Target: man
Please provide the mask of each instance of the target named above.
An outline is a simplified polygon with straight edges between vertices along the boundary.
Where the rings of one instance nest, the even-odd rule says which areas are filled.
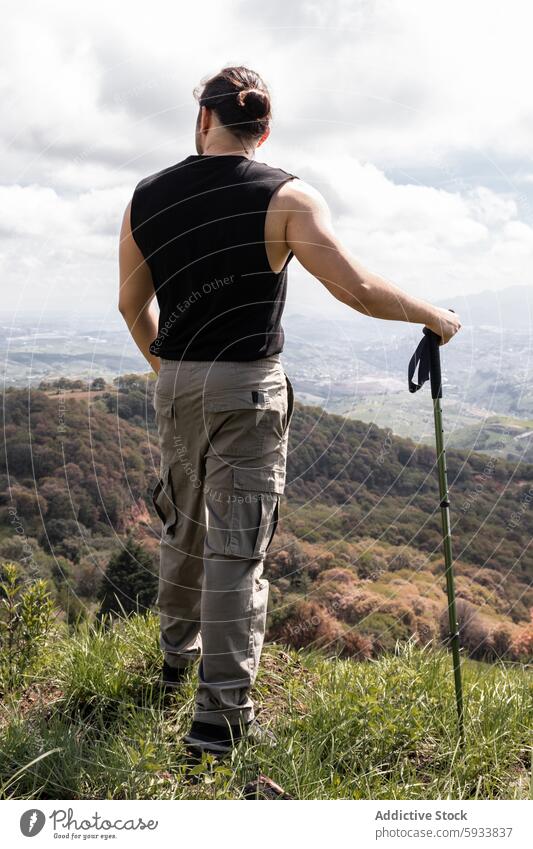
[[[458,316],[409,295],[362,267],[335,235],[328,206],[319,192],[293,174],[255,161],[255,151],[269,137],[271,112],[268,89],[258,74],[244,67],[231,67],[211,77],[195,94],[199,102],[195,154],[140,181],[124,214],[120,238],[120,310],[140,350],[157,374],[154,402],[161,452],[160,476],[152,497],[162,523],[158,603],[164,656],[162,683],[177,688],[189,666],[200,657],[194,720],[185,741],[190,749],[223,754],[245,735],[264,739],[267,732],[258,725],[249,693],[256,676],[265,630],[268,584],[262,575],[264,557],[276,530],[280,497],[284,491],[288,433],[294,399],[291,383],[282,366],[283,332],[280,322],[284,304],[288,263],[293,256],[341,302],[372,317],[426,324],[446,342],[461,328]],[[159,305],[159,325],[149,309],[155,295]]]

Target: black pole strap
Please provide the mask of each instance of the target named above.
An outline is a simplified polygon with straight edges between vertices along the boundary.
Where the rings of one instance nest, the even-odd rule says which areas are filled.
[[[433,399],[442,398],[442,385],[440,359],[439,344],[440,337],[428,328],[423,327],[423,336],[410,360],[408,370],[408,386],[411,393],[417,392],[429,378],[431,382],[431,393]],[[413,378],[418,366],[418,374],[416,382]]]
[[[408,368],[408,383],[410,392],[414,393],[420,389],[429,378],[430,369],[429,350],[427,337],[424,334],[410,360]],[[416,382],[412,379],[418,366],[418,377]]]

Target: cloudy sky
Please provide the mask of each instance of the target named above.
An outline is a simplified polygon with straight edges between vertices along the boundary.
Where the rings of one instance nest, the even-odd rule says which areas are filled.
[[[0,43],[2,59],[0,100],[3,168],[0,189],[0,262],[3,284],[2,311],[49,313],[56,310],[116,315],[118,284],[118,236],[122,213],[138,180],[193,153],[196,106],[191,90],[200,80],[226,64],[246,64],[258,70],[271,87],[274,105],[273,133],[256,158],[294,172],[320,189],[331,206],[338,233],[361,261],[412,293],[433,300],[531,282],[533,251],[533,104],[529,89],[533,71],[529,3],[512,0],[408,0],[205,0],[196,4],[164,1],[75,3],[49,0],[45,4],[8,0],[4,5]],[[344,309],[292,260],[288,310],[342,315]]]

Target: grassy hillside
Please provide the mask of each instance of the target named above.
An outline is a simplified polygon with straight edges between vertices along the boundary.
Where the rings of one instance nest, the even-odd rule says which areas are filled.
[[[514,462],[533,462],[533,419],[519,419],[503,416],[491,416],[474,425],[456,429],[453,435],[452,440],[454,447],[463,448],[473,446],[475,450],[504,457],[508,460]]]
[[[448,446],[465,451],[473,450],[514,463],[520,462],[533,463],[533,421],[529,418],[519,418],[500,414],[495,416],[482,407],[467,404],[464,398],[456,399],[446,399],[445,410],[445,423]],[[374,423],[381,427],[392,427],[396,435],[415,438],[429,445],[434,445],[433,415],[430,401],[426,398],[423,410],[413,404],[408,406],[405,402],[405,392],[387,394],[385,403],[383,397],[361,397],[357,402],[355,410],[340,399],[335,408],[328,407],[332,412],[346,415],[350,418]]]
[[[0,702],[0,798],[239,799],[245,785],[262,771],[297,799],[403,799],[526,799],[530,794],[532,681],[524,669],[468,662],[464,665],[467,746],[461,752],[456,746],[456,721],[450,660],[446,652],[423,650],[407,644],[375,662],[342,661],[271,645],[266,649],[254,694],[260,719],[276,733],[279,742],[275,750],[243,745],[228,762],[214,765],[207,760],[191,774],[187,769],[181,738],[191,719],[195,675],[164,705],[155,685],[160,663],[156,617],[151,614],[118,621],[109,631],[87,624],[69,635],[65,624],[57,623],[33,662],[20,689]]]

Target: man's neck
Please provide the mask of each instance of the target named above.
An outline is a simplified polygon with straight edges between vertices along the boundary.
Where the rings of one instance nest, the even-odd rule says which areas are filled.
[[[218,146],[209,147],[203,150],[201,155],[211,155],[215,156],[232,155],[240,155],[253,160],[255,153],[255,149],[252,149],[252,151],[247,151],[243,149],[235,149],[225,148]]]

